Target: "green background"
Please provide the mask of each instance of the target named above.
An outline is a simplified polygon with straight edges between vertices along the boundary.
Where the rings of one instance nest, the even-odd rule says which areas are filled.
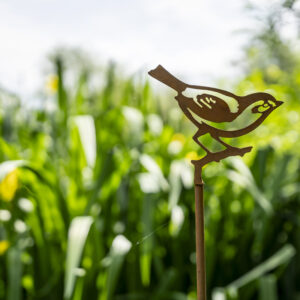
[[[97,66],[78,51],[64,50],[51,55],[52,72],[38,94],[40,102],[37,108],[30,108],[15,94],[1,89],[0,96],[0,299],[172,299],[196,299],[193,170],[189,160],[203,155],[191,138],[195,130],[179,109],[171,92],[164,88],[154,90],[145,71],[131,76],[123,75],[118,66],[113,63]],[[300,89],[300,64],[298,52],[279,35],[280,19],[286,10],[293,12],[293,1],[286,1],[258,32],[249,32],[249,43],[244,50],[244,59],[240,63],[241,76],[234,81],[220,80],[215,86],[229,89],[241,95],[256,91],[266,91],[286,103],[278,109],[252,134],[230,142],[234,146],[254,145],[254,150],[242,159],[238,157],[227,159],[218,164],[213,163],[204,169],[207,270],[207,284],[209,299],[263,299],[300,299],[300,174],[299,139],[300,117],[299,103]],[[205,142],[210,145],[210,139],[206,136]]]

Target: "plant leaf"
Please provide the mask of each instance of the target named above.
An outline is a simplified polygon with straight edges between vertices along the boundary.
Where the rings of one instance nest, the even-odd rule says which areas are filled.
[[[64,295],[65,299],[69,299],[72,295],[74,288],[76,277],[75,271],[79,267],[82,254],[89,231],[93,222],[92,217],[88,216],[81,217],[77,217],[73,219],[70,225],[68,236],[68,245],[66,259],[66,265],[65,284]]]

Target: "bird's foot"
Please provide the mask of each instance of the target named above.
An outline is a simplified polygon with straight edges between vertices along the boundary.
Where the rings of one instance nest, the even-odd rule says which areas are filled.
[[[199,160],[192,160],[192,163],[201,167],[202,167],[208,163],[213,161],[218,162],[221,160],[231,156],[244,156],[246,153],[251,151],[252,147],[239,148],[233,147],[229,147],[224,150],[219,152],[213,152],[207,153],[207,155]]]
[[[233,148],[229,148],[231,152],[232,150],[234,154],[232,155],[235,155],[244,156],[244,155],[252,150],[252,147],[239,148],[231,147]]]
[[[221,151],[228,156],[226,157],[233,156],[239,156],[243,157],[244,155],[252,150],[252,147],[239,148],[230,146],[231,147],[227,147],[225,150]],[[217,161],[219,161],[224,158],[219,158],[221,159]]]

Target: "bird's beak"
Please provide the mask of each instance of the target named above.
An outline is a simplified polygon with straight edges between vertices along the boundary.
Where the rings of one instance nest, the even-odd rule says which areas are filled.
[[[276,107],[282,106],[281,105],[285,102],[281,101],[278,101],[277,99],[276,103]]]

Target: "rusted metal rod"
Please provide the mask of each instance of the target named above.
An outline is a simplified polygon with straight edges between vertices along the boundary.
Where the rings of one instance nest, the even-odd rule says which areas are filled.
[[[197,300],[206,300],[206,276],[205,255],[205,241],[204,228],[205,230],[204,223],[204,208],[203,187],[203,183],[201,174],[203,169],[199,166],[195,165],[195,176],[194,180],[195,186],[195,221],[196,243],[196,262],[197,284]]]

